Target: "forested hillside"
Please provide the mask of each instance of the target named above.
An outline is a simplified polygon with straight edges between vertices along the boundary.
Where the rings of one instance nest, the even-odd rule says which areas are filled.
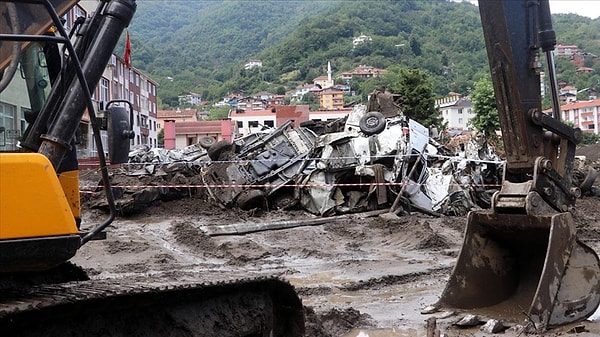
[[[467,93],[475,81],[487,75],[487,62],[477,7],[467,2],[405,0],[401,1],[139,1],[137,14],[130,28],[133,64],[159,82],[159,97],[163,105],[176,104],[177,95],[189,92],[201,93],[204,99],[215,100],[233,90],[243,90],[250,93],[262,90],[276,91],[289,90],[302,83],[311,82],[315,77],[326,74],[326,62],[331,62],[334,74],[350,70],[361,64],[384,68],[394,65],[425,70],[432,78],[436,95],[443,95],[450,91]],[[554,19],[559,43],[575,44],[587,52],[600,56],[600,19],[593,20],[575,15],[555,15]],[[600,69],[597,64],[587,64],[596,69],[595,74],[577,75],[574,67],[567,60],[559,60],[559,74],[580,88],[600,84]],[[242,66],[250,59],[261,59],[263,68],[246,71]],[[369,35],[373,40],[353,48],[351,39],[361,34]],[[350,83],[354,88],[361,91],[361,83]]]

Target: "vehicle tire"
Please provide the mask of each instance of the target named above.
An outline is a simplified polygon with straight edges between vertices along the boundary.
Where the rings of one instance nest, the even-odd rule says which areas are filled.
[[[201,137],[198,142],[201,147],[205,149],[209,149],[210,147],[216,143],[216,139],[214,137],[206,136],[205,137]]]
[[[584,179],[583,180],[579,187],[582,192],[586,193],[591,190],[592,186],[596,179],[598,175],[598,173],[594,168],[590,167],[589,167]]]
[[[385,129],[386,125],[386,121],[384,116],[382,113],[375,111],[371,111],[362,117],[359,122],[359,126],[362,132],[367,135],[371,135],[379,133]]]
[[[226,140],[222,140],[217,142],[208,148],[207,152],[210,159],[214,161],[218,161],[222,153],[228,152],[231,152],[233,149],[233,144],[230,142]]]
[[[260,190],[254,189],[248,189],[239,194],[236,201],[239,208],[246,211],[258,208],[258,209],[262,209],[265,204],[265,197],[264,193]]]

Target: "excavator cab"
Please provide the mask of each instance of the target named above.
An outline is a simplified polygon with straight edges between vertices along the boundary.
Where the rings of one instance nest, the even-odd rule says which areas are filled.
[[[501,190],[494,195],[491,210],[474,211],[469,214],[463,244],[456,264],[438,303],[440,307],[466,309],[513,322],[526,322],[528,327],[537,331],[582,320],[594,313],[600,302],[600,268],[598,256],[592,249],[577,239],[575,223],[570,212],[580,192],[572,186],[571,177],[575,147],[582,137],[581,130],[572,128],[560,122],[560,117],[552,51],[556,43],[555,34],[552,28],[548,1],[480,0],[479,7],[507,159]],[[553,101],[553,114],[543,113],[541,107],[539,49],[546,53]]]
[[[54,0],[2,1],[0,8],[0,97],[7,109],[6,118],[0,119],[2,128],[0,148],[0,273],[28,272],[49,269],[68,261],[81,246],[110,223],[114,215],[88,233],[81,233],[79,229],[80,217],[79,184],[76,140],[80,122],[85,113],[95,136],[98,156],[105,172],[106,163],[100,137],[102,124],[96,116],[90,93],[98,82],[122,31],[129,23],[135,11],[135,1],[104,1],[91,19],[77,21],[70,34],[66,33],[60,18],[78,1]],[[122,154],[128,151],[131,132],[130,117],[123,108],[115,105],[106,111],[110,148],[121,155],[111,163],[127,160]],[[110,187],[106,185],[107,197],[111,198]]]

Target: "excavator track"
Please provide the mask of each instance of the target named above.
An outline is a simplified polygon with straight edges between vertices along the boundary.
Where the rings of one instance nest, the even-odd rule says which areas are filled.
[[[108,279],[72,282],[49,285],[39,285],[27,288],[1,289],[0,294],[0,336],[304,336],[303,307],[292,286],[288,283],[276,278],[241,279],[229,282],[191,284],[186,282],[154,280],[136,281]]]

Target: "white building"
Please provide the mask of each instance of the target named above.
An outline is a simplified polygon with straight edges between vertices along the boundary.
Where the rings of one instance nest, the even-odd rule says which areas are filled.
[[[472,101],[467,97],[462,97],[458,94],[452,94],[448,96],[435,101],[436,107],[439,110],[444,122],[447,123],[448,129],[461,130],[467,130],[469,120],[474,117],[474,113],[472,113]]]
[[[244,69],[247,70],[257,67],[259,67],[259,68],[263,66],[262,61],[258,60],[250,60],[244,65]]]
[[[355,47],[360,44],[368,41],[372,41],[372,38],[369,36],[362,34],[360,36],[356,37],[353,38],[353,47]]]
[[[277,117],[275,109],[261,110],[234,110],[232,109],[229,114],[229,118],[236,123],[237,131],[240,136],[244,136],[252,133],[256,133],[268,128],[273,128],[277,126],[276,122]]]
[[[599,134],[600,122],[600,99],[595,99],[597,100],[581,101],[566,104],[561,106],[561,116],[562,120],[572,122],[575,127],[579,127],[583,132]]]
[[[310,120],[321,121],[331,121],[346,117],[346,116],[352,112],[352,109],[341,109],[339,110],[320,110],[310,111],[309,116]]]

